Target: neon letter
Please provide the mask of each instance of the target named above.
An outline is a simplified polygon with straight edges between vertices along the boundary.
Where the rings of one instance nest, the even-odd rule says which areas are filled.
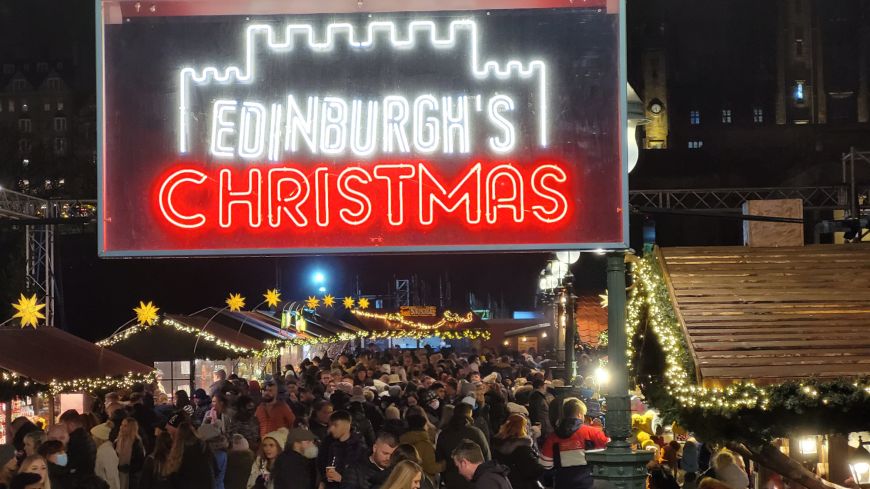
[[[270,135],[268,145],[268,156],[271,161],[278,161],[279,157],[280,140],[280,136],[283,112],[283,106],[278,103],[272,103],[271,106],[270,129]]]
[[[344,152],[347,140],[348,108],[347,104],[343,99],[335,97],[324,97],[322,108],[320,136],[320,149],[325,154],[340,154]]]
[[[266,109],[262,104],[254,102],[244,102],[241,112],[240,138],[238,152],[240,157],[248,159],[259,158],[264,152],[266,116]],[[256,122],[251,122],[254,117]],[[250,136],[253,131],[253,137]]]
[[[201,185],[207,180],[207,175],[199,171],[191,169],[182,169],[172,174],[165,179],[160,188],[159,192],[158,201],[161,212],[166,220],[170,223],[180,228],[193,229],[203,226],[206,222],[206,217],[200,213],[189,215],[182,214],[176,210],[173,204],[173,193],[179,185],[186,183]]]
[[[454,99],[450,96],[442,97],[442,113],[444,129],[443,133],[445,146],[444,152],[451,155],[454,151],[454,140],[457,138],[456,133],[458,133],[459,145],[459,153],[470,153],[470,147],[469,105],[467,96],[461,96],[457,98],[455,112],[454,109]]]
[[[268,171],[269,225],[274,228],[279,227],[282,219],[282,214],[286,214],[297,227],[305,227],[309,222],[300,208],[307,200],[310,193],[310,185],[304,174],[296,168],[275,168]],[[293,187],[289,193],[286,189],[287,184]]]
[[[532,173],[531,182],[532,191],[540,197],[547,200],[553,204],[552,209],[547,209],[545,206],[536,204],[532,206],[532,214],[544,223],[553,223],[562,220],[566,215],[568,211],[568,202],[566,197],[563,192],[546,185],[546,180],[551,179],[558,183],[563,183],[567,181],[567,176],[563,169],[555,165],[547,164],[539,167]]]
[[[362,120],[362,100],[353,100],[351,112],[351,137],[350,145],[353,153],[358,156],[366,156],[372,154],[375,150],[377,139],[377,129],[378,109],[379,105],[377,101],[367,101],[367,115],[365,121]],[[361,141],[360,136],[365,128],[365,140]]]
[[[248,222],[250,227],[256,228],[260,227],[262,215],[261,203],[262,175],[259,169],[253,168],[248,171],[249,188],[245,191],[232,191],[232,172],[228,169],[221,169],[220,174],[219,205],[219,223],[221,227],[228,228],[232,226],[232,207],[236,205],[248,207]]]
[[[438,111],[438,101],[433,95],[420,95],[414,102],[413,115],[414,113],[414,123],[413,132],[415,150],[422,153],[431,153],[437,150],[440,143],[440,122],[437,117],[425,115],[428,110],[434,111]],[[424,136],[425,132],[429,136]]]
[[[215,101],[213,106],[211,144],[211,154],[216,157],[234,157],[234,151],[233,147],[224,143],[225,136],[232,135],[235,131],[235,123],[224,118],[227,113],[236,111],[237,103],[235,100],[227,100],[221,99]]]
[[[339,217],[347,224],[355,226],[365,223],[370,217],[372,210],[372,206],[371,201],[367,195],[357,190],[354,190],[350,185],[351,181],[367,184],[372,182],[372,178],[368,171],[362,168],[356,167],[350,167],[343,170],[338,177],[338,191],[341,196],[347,200],[359,206],[359,210],[355,212],[348,208],[342,208],[339,212]]]
[[[402,180],[414,178],[415,173],[415,169],[413,165],[399,164],[375,165],[374,172],[375,178],[387,181],[388,219],[389,223],[394,226],[402,225],[404,221],[403,201],[404,199],[403,184]]]
[[[513,216],[513,220],[518,223],[523,222],[524,214],[523,178],[519,171],[513,166],[506,164],[495,166],[488,174],[486,181],[487,194],[486,211],[488,223],[493,224],[497,222],[497,213],[499,209],[511,209]],[[506,197],[499,197],[497,190],[510,190]],[[500,180],[507,180],[507,183],[499,183]]]
[[[515,130],[513,124],[500,113],[502,111],[514,111],[514,103],[512,98],[506,95],[496,95],[489,100],[488,105],[488,115],[491,123],[503,132],[503,137],[490,137],[488,141],[490,147],[494,152],[503,154],[508,153],[514,149],[515,141]]]
[[[391,153],[395,151],[402,153],[406,153],[410,152],[406,128],[409,116],[409,103],[403,96],[386,96],[383,102],[384,108],[383,129],[383,149],[384,153]],[[397,147],[394,151],[393,139],[396,140]]]
[[[317,139],[319,104],[318,97],[308,97],[307,102],[307,113],[304,117],[293,96],[289,94],[285,135],[284,150],[294,152],[299,151],[299,144],[297,136],[301,135],[312,154],[317,154]]]
[[[431,225],[434,220],[434,209],[435,203],[448,213],[455,211],[464,204],[465,208],[466,220],[467,224],[479,224],[481,217],[480,187],[481,173],[481,163],[475,164],[461,180],[448,192],[445,188],[430,172],[421,162],[418,166],[419,170],[419,189],[420,223],[424,225]]]
[[[315,188],[316,223],[322,227],[328,227],[330,220],[329,189],[329,168],[320,167],[316,169],[314,174]]]

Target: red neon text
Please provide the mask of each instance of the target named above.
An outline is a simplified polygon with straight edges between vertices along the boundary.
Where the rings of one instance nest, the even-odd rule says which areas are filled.
[[[490,164],[476,163],[451,176],[442,175],[434,165],[422,163],[387,163],[365,166],[303,168],[288,165],[208,170],[194,167],[178,168],[164,176],[156,187],[157,208],[160,216],[170,226],[182,229],[212,228],[235,229],[329,227],[336,223],[354,227],[378,223],[389,229],[411,224],[428,229],[448,222],[477,227],[502,227],[507,224],[539,224],[552,225],[565,222],[571,214],[570,181],[565,165],[549,162],[528,166],[505,163]]]

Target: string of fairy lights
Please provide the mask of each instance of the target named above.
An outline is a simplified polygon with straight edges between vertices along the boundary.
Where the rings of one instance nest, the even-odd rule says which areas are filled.
[[[666,391],[685,408],[698,408],[725,414],[743,409],[755,409],[768,410],[774,407],[781,407],[780,398],[783,392],[790,391],[790,386],[784,384],[762,387],[750,381],[740,381],[724,387],[709,387],[698,385],[693,362],[682,328],[676,314],[657,258],[650,254],[632,264],[632,271],[635,284],[631,291],[626,310],[627,356],[630,370],[634,367],[638,357],[632,342],[635,335],[640,334],[643,320],[657,337],[665,358],[665,371]],[[806,405],[821,405],[826,406],[843,397],[843,382],[838,380],[811,379],[798,384],[797,395],[802,398],[796,401]],[[848,395],[866,400],[870,393],[870,379],[849,382],[848,388],[853,389]],[[774,397],[776,405],[772,405]]]

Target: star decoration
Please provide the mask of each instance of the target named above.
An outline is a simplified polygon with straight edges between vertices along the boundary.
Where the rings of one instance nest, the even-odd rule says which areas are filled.
[[[17,304],[12,304],[12,307],[18,311],[12,318],[21,318],[21,327],[23,328],[28,325],[35,329],[37,327],[39,319],[45,319],[44,315],[41,311],[45,306],[45,304],[37,304],[37,297],[35,293],[30,299],[21,294]]]
[[[322,300],[325,307],[333,307],[335,303],[335,298],[330,294],[325,295]]]
[[[352,309],[355,305],[355,300],[351,297],[344,297],[343,301],[342,302],[343,306],[347,309]]]
[[[232,312],[240,312],[245,305],[245,298],[239,293],[233,294],[231,292],[225,302],[228,308]]]
[[[310,296],[305,302],[306,306],[310,309],[316,309],[320,304],[320,300],[313,296]]]
[[[133,309],[135,313],[139,324],[145,326],[152,326],[157,323],[159,309],[150,300],[147,304],[140,300],[139,306]]]
[[[281,300],[280,296],[280,292],[276,289],[269,289],[263,296],[268,307],[273,308],[277,308],[278,304]]]
[[[370,303],[368,299],[366,298],[360,298],[358,301],[358,307],[361,309],[366,309],[369,307]]]
[[[598,296],[600,299],[600,305],[603,309],[608,307],[608,296],[605,294],[599,294]]]

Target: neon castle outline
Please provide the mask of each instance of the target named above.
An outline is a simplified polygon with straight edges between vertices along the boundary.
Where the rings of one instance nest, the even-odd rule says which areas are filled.
[[[354,51],[361,52],[379,48],[377,40],[382,39],[389,42],[389,47],[396,50],[409,50],[417,47],[417,33],[428,33],[429,42],[436,49],[452,49],[456,47],[460,33],[467,33],[470,37],[468,58],[470,71],[477,80],[484,80],[493,77],[500,80],[508,80],[515,76],[523,80],[537,79],[538,125],[538,145],[543,148],[548,147],[548,111],[549,97],[547,83],[547,65],[542,59],[532,59],[526,62],[514,59],[501,62],[493,60],[481,61],[479,29],[476,20],[469,18],[452,20],[446,28],[446,36],[439,36],[438,27],[433,20],[409,20],[403,32],[405,36],[401,37],[400,27],[393,21],[370,21],[365,29],[358,29],[352,24],[345,22],[327,23],[323,40],[316,39],[315,26],[310,23],[296,23],[284,25],[284,38],[278,41],[276,31],[270,24],[250,24],[245,28],[244,61],[242,65],[230,65],[220,69],[215,66],[206,66],[198,70],[190,66],[181,67],[178,75],[179,91],[178,122],[178,152],[186,155],[190,150],[190,86],[206,86],[212,83],[227,85],[235,83],[250,84],[256,80],[256,61],[257,38],[265,36],[266,46],[274,53],[286,53],[295,50],[298,37],[314,52],[330,52],[339,42],[345,42]],[[359,38],[360,31],[364,31],[364,38]]]

